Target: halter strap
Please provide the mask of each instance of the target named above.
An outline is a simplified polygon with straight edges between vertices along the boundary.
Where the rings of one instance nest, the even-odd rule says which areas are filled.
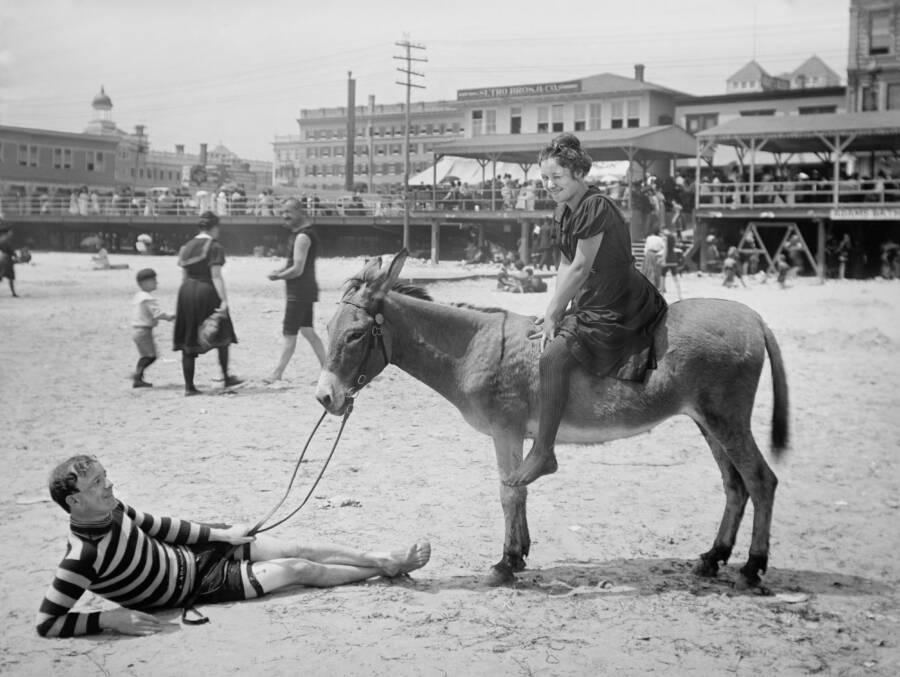
[[[354,379],[353,390],[357,391],[366,385],[368,378],[366,374],[368,364],[376,344],[379,346],[385,367],[391,363],[388,355],[382,329],[384,323],[383,306],[383,299],[378,299],[374,311],[370,311],[367,307],[346,299],[341,299],[341,303],[353,306],[364,311],[373,319],[374,323],[369,334],[369,340],[367,344],[366,354],[361,363]]]

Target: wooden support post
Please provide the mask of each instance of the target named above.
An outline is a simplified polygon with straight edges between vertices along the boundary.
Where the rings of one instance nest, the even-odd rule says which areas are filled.
[[[437,264],[440,259],[440,226],[437,220],[433,220],[431,223],[431,262]]]
[[[705,273],[707,260],[707,247],[706,238],[708,230],[707,220],[698,218],[695,225],[694,232],[694,242],[699,243],[699,272]]]
[[[525,220],[520,223],[520,239],[519,256],[524,265],[530,265],[531,255],[531,224]]]
[[[443,156],[433,152],[433,171],[432,194],[432,203],[431,208],[433,212],[437,209],[437,164]]]
[[[495,185],[496,171],[496,167],[497,161],[495,157],[492,161],[492,174],[490,182],[491,198],[491,212],[496,211],[496,194],[497,188]]]
[[[826,272],[825,257],[826,256],[825,245],[826,232],[824,219],[819,219],[817,226],[817,256],[816,256],[818,267],[818,276],[821,284],[825,283]]]

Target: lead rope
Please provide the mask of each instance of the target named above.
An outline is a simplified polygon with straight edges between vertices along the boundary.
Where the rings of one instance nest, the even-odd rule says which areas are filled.
[[[310,434],[297,460],[285,493],[272,509],[248,531],[247,535],[252,536],[272,529],[282,524],[293,516],[303,508],[315,490],[335,452],[350,414],[353,409],[353,398],[349,397],[350,403],[343,416],[340,428],[330,451],[319,473],[304,499],[299,506],[286,516],[273,524],[263,528],[264,524],[273,516],[283,504],[289,495],[307,450],[317,430],[327,414],[327,410],[323,412]],[[198,570],[195,590],[184,603],[182,613],[182,623],[190,625],[199,625],[209,622],[209,618],[196,609],[195,604],[196,600],[199,595],[199,585],[212,566],[223,560],[229,559],[243,545],[229,545],[228,549],[219,557],[210,558],[202,570]],[[187,614],[195,614],[195,618],[189,618]]]

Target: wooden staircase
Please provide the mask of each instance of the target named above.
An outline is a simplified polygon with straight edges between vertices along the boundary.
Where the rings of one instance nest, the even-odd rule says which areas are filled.
[[[644,257],[644,240],[635,242],[633,241],[631,246],[632,254],[635,260],[635,267],[639,270],[643,269],[642,268]]]

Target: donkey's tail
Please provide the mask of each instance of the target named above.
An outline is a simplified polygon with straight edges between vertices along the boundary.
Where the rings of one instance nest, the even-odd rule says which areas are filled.
[[[765,345],[769,358],[771,367],[773,387],[773,407],[771,437],[772,451],[776,458],[781,456],[787,447],[789,435],[789,403],[788,388],[782,355],[774,335],[768,326],[762,321]]]

